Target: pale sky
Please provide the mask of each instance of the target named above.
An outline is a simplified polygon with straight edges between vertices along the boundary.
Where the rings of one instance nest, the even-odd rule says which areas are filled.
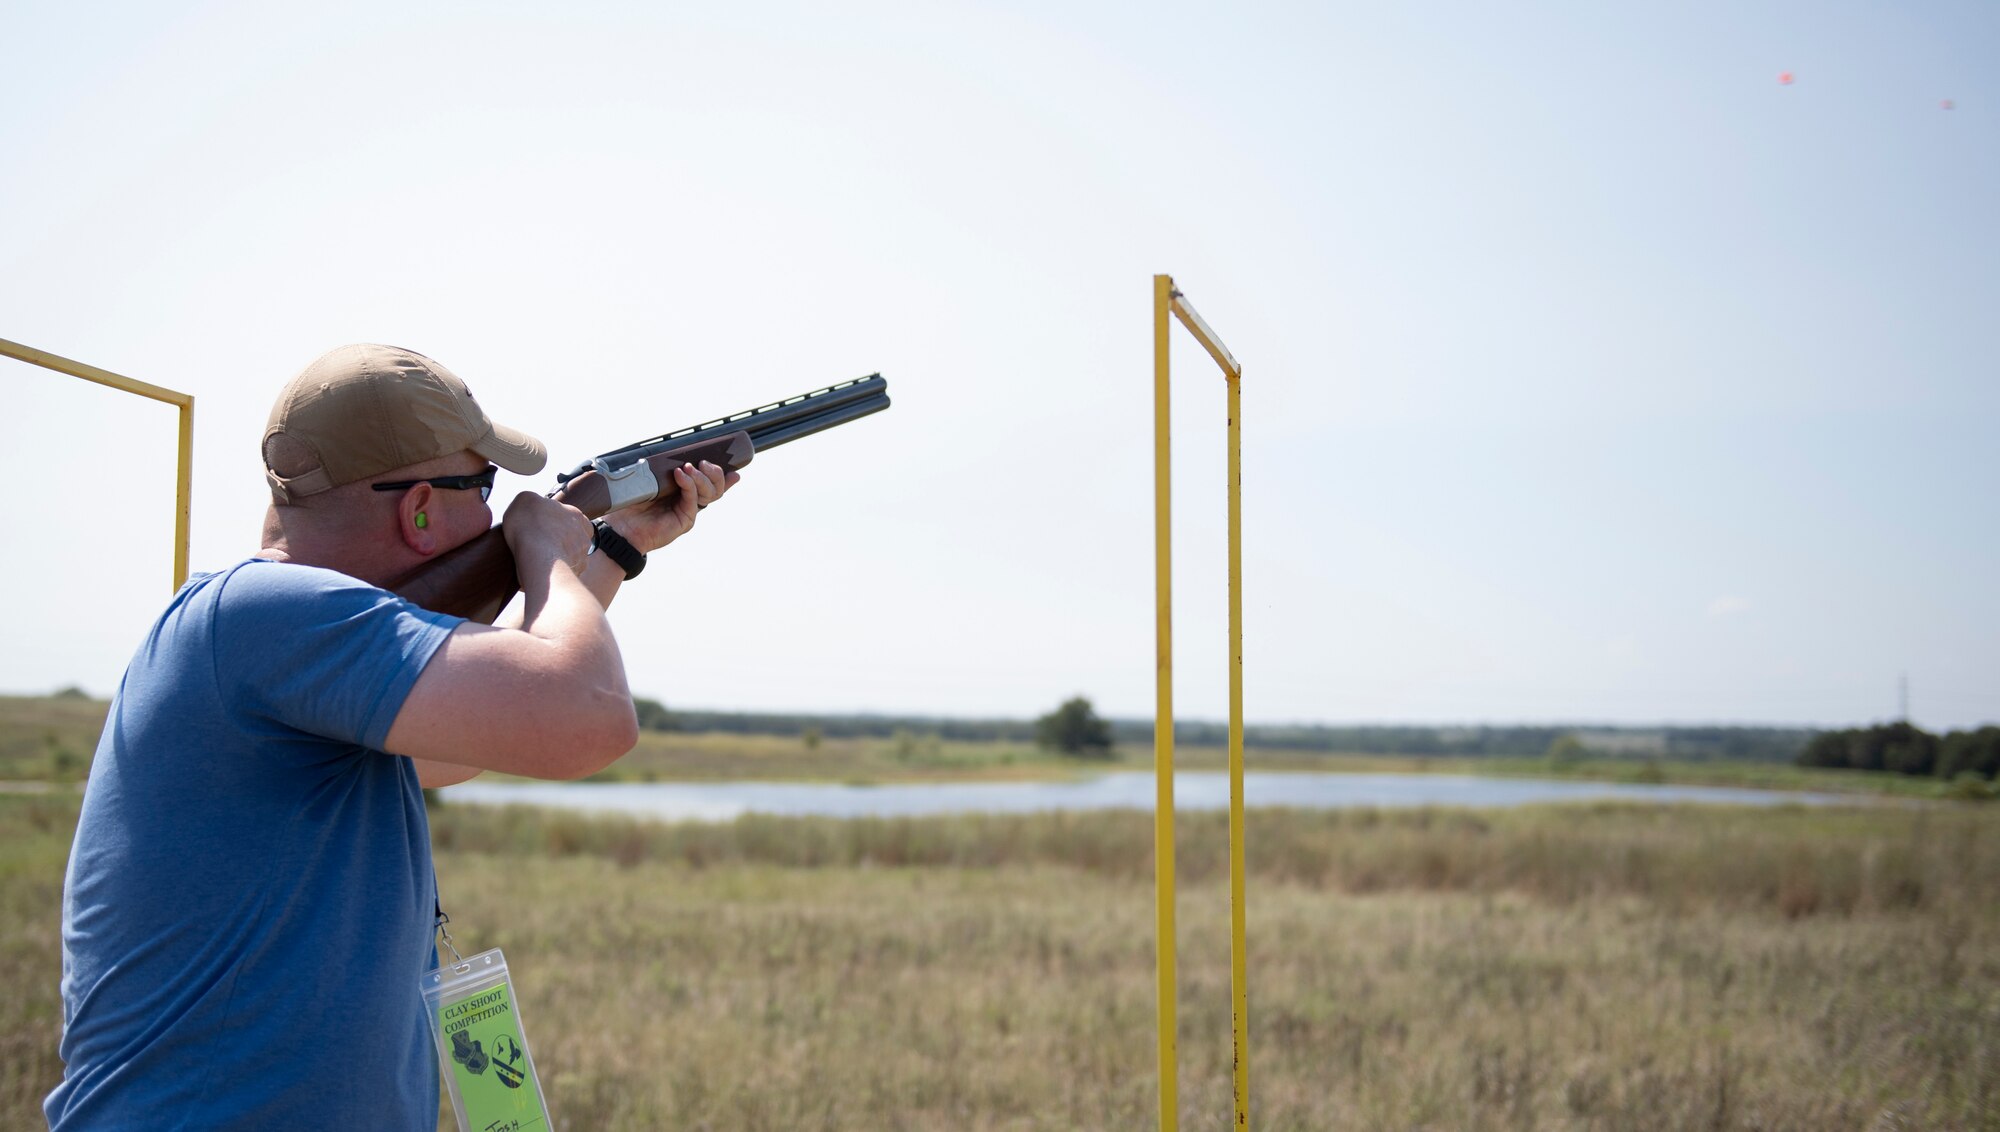
[[[1077,692],[1118,717],[1152,712],[1150,275],[1170,271],[1245,366],[1246,707],[1252,721],[1848,723],[1891,717],[1903,672],[1915,721],[1937,729],[2000,719],[2000,373],[2000,9],[1987,4],[1571,5],[586,4],[80,5],[28,0],[0,8],[0,336],[196,395],[194,567],[213,570],[254,551],[264,502],[257,442],[278,386],[332,345],[377,340],[425,351],[466,378],[493,416],[543,438],[556,468],[641,437],[879,369],[897,403],[889,413],[773,452],[614,608],[634,690],[682,707],[1030,716]],[[8,629],[0,691],[111,690],[170,581],[173,410],[4,359]],[[1221,378],[1191,338],[1175,330],[1177,707],[1189,719],[1225,715]]]

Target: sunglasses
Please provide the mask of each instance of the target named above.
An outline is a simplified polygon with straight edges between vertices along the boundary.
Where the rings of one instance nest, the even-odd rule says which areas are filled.
[[[489,464],[483,472],[475,474],[373,484],[373,489],[377,491],[403,490],[422,484],[445,489],[460,490],[479,489],[481,501],[486,501],[490,496],[498,471],[497,466]]]

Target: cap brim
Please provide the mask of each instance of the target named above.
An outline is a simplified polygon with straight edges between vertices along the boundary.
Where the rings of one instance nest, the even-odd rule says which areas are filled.
[[[541,471],[546,464],[547,454],[541,442],[526,434],[492,422],[490,433],[470,445],[470,450],[508,471],[520,475],[532,475]]]

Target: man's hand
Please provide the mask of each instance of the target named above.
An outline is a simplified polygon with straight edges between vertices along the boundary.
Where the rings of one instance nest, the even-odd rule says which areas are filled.
[[[642,553],[649,553],[669,544],[693,527],[696,511],[719,498],[740,479],[739,473],[725,470],[713,462],[705,461],[698,467],[686,463],[672,472],[680,491],[671,505],[663,501],[620,509],[602,519]],[[605,555],[590,555],[577,570],[577,575],[603,608],[608,608],[624,582],[624,570]],[[533,539],[525,529],[519,536],[513,530],[517,509],[529,507],[581,515],[572,508],[535,496],[536,504],[528,504],[525,495],[510,506],[505,520],[510,547],[516,547],[517,565],[522,561],[515,538]],[[508,608],[494,624],[501,627],[520,627],[529,604],[525,604]],[[592,531],[587,523],[581,529],[587,552]],[[529,592],[526,572],[522,574],[522,591]]]
[[[574,507],[554,501],[532,492],[521,492],[510,505],[503,518],[503,530],[520,572],[524,590],[531,575],[543,575],[550,564],[561,562],[580,575],[590,553],[593,533],[588,519]]]
[[[604,521],[644,554],[665,547],[693,527],[698,510],[717,500],[740,479],[740,473],[723,469],[713,462],[704,461],[699,465],[683,464],[672,472],[680,491],[671,504],[661,501],[641,506],[629,507],[606,515]]]

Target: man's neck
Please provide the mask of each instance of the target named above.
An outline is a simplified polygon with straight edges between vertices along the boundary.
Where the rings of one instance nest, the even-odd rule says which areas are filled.
[[[395,557],[393,547],[386,553],[371,553],[375,548],[368,540],[344,537],[338,532],[322,530],[303,515],[289,522],[275,506],[267,509],[260,540],[262,545],[254,557],[333,570],[377,587],[410,568],[412,562],[385,560]]]
[[[276,506],[267,508],[260,536],[261,549],[252,556],[282,562],[292,561],[288,537],[278,516]]]

